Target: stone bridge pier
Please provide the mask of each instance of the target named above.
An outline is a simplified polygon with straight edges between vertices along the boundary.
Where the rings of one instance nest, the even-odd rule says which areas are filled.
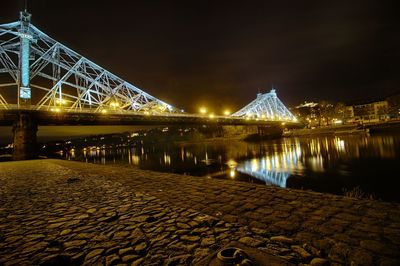
[[[38,155],[37,138],[38,125],[35,117],[32,113],[24,112],[19,112],[13,124],[13,160],[25,160],[37,158]]]
[[[260,137],[272,138],[281,137],[283,133],[283,128],[280,126],[259,126],[257,127],[258,131],[259,132],[257,132]]]

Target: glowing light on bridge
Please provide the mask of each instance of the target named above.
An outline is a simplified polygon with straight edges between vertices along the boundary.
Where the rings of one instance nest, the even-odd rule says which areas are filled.
[[[50,111],[53,112],[57,112],[57,113],[61,112],[61,109],[57,107],[58,108],[51,108]]]
[[[66,100],[62,99],[56,99],[55,102],[56,104],[60,105],[64,105],[68,102]]]
[[[121,105],[117,102],[111,102],[110,105],[112,107],[118,107]]]
[[[199,110],[201,114],[206,114],[207,113],[207,109],[205,107],[201,107]]]

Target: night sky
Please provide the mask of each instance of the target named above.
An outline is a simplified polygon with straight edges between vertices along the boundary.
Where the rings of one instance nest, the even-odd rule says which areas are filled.
[[[202,104],[216,112],[221,112],[225,107],[235,111],[254,99],[258,91],[266,92],[274,85],[282,101],[288,105],[314,100],[349,101],[376,98],[398,92],[400,87],[400,35],[398,10],[394,1],[375,0],[345,1],[194,1],[147,1],[31,0],[28,9],[33,15],[32,22],[47,34],[145,91],[179,108],[195,113]],[[23,6],[23,0],[1,0],[0,23],[16,21]]]

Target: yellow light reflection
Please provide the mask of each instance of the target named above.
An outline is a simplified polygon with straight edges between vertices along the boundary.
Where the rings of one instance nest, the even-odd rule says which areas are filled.
[[[235,177],[235,171],[236,170],[232,169],[230,171],[230,176],[233,180]]]

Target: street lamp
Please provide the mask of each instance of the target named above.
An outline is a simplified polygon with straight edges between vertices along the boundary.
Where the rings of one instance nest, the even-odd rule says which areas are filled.
[[[200,110],[201,115],[202,114],[206,114],[207,113],[207,109],[205,107],[201,107]]]
[[[231,114],[229,110],[225,110],[224,113],[225,116],[229,116]]]

